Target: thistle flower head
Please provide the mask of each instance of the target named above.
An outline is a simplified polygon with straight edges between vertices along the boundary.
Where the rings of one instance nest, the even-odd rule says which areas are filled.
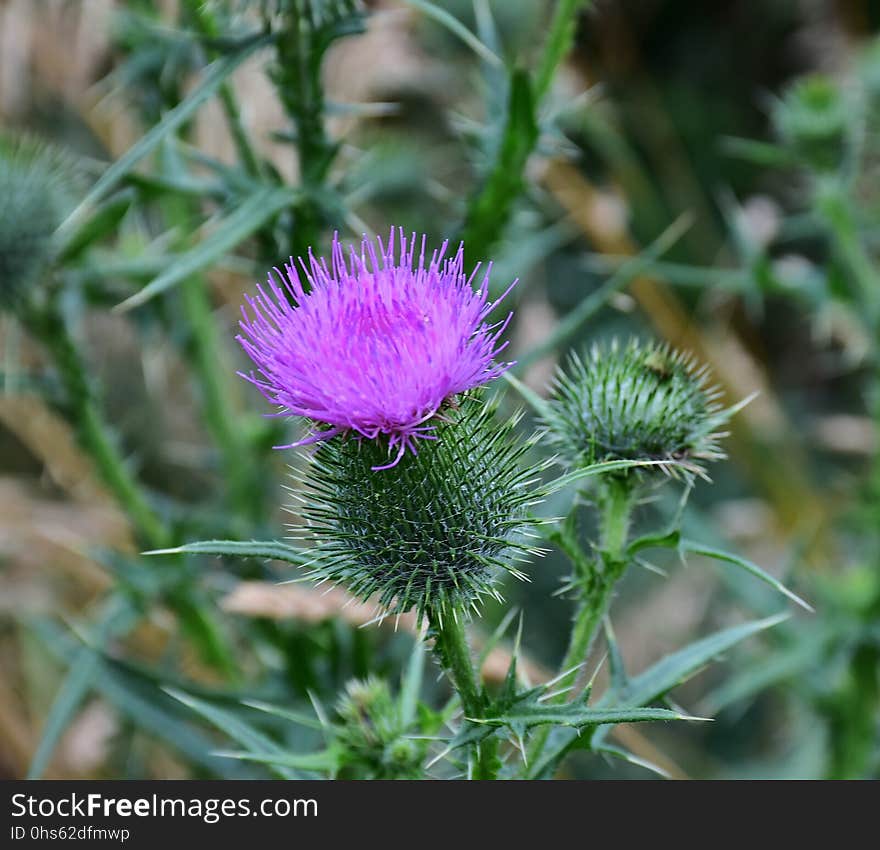
[[[530,524],[526,509],[538,497],[529,486],[536,472],[519,463],[530,443],[513,441],[514,419],[502,424],[495,423],[493,409],[470,395],[437,424],[437,440],[423,446],[417,455],[406,454],[392,474],[378,475],[372,469],[383,457],[383,448],[374,442],[341,435],[322,443],[310,456],[296,492],[303,492],[303,514],[318,549],[312,578],[343,583],[357,597],[374,601],[391,614],[415,609],[420,619],[426,614],[463,611],[488,594],[498,598],[495,582],[502,569],[522,578],[512,561],[533,550],[522,542],[521,534]]]
[[[339,239],[333,239],[330,264],[311,255],[298,272],[292,260],[282,273],[276,269],[254,299],[248,296],[238,339],[258,370],[246,376],[279,410],[279,415],[299,415],[325,427],[295,445],[322,440],[346,432],[384,441],[387,455],[371,453],[376,469],[397,465],[408,448],[415,455],[417,440],[436,440],[440,411],[453,397],[497,377],[508,366],[494,361],[507,344],[498,342],[510,318],[492,325],[488,317],[500,300],[488,301],[488,269],[474,289],[479,267],[469,276],[464,271],[463,246],[449,258],[446,242],[427,259],[425,237],[406,240],[401,229],[397,246],[392,228],[387,244],[365,238],[358,249],[349,245],[348,260]]]
[[[71,206],[73,175],[72,163],[60,152],[45,143],[26,137],[16,137],[0,133],[0,267],[0,308],[15,309],[28,294],[51,258],[53,236]]]
[[[615,342],[608,346],[595,346],[584,359],[573,354],[566,370],[560,372],[556,380],[554,397],[548,401],[544,425],[550,437],[573,465],[613,460],[644,460],[669,462],[659,467],[669,471],[680,469],[701,472],[701,461],[723,457],[716,442],[723,435],[717,430],[733,411],[723,410],[717,401],[718,392],[707,385],[706,369],[697,369],[691,359],[664,346],[633,341],[623,348]]]

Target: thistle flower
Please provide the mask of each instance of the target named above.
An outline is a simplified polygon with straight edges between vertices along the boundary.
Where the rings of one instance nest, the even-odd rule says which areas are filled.
[[[722,409],[717,401],[719,392],[707,384],[707,369],[697,369],[693,360],[662,345],[643,345],[633,339],[624,349],[615,341],[607,347],[595,346],[584,360],[573,354],[567,369],[557,375],[554,397],[548,401],[544,424],[549,436],[571,463],[577,465],[612,460],[647,460],[668,462],[663,468],[668,471],[680,469],[701,473],[701,461],[723,458],[717,444],[722,434],[717,429],[735,411]]]
[[[369,440],[387,439],[387,459],[371,451],[375,470],[397,466],[407,449],[416,454],[418,440],[435,440],[442,410],[457,395],[485,383],[501,374],[508,366],[494,361],[507,344],[498,342],[511,317],[492,325],[487,317],[508,292],[495,301],[488,301],[488,269],[475,291],[472,285],[479,272],[479,264],[469,276],[464,273],[463,246],[449,259],[445,241],[426,263],[425,239],[412,236],[408,244],[401,229],[398,250],[392,228],[387,245],[364,238],[359,252],[351,245],[347,264],[342,244],[334,236],[330,265],[309,253],[308,263],[300,261],[305,286],[292,260],[282,274],[277,268],[255,298],[247,297],[238,340],[259,371],[244,376],[280,409],[278,415],[299,415],[325,427],[305,439],[284,448],[320,441],[349,431]]]
[[[376,442],[341,436],[325,441],[310,457],[295,491],[305,504],[302,511],[318,549],[312,578],[345,584],[352,593],[365,600],[374,599],[389,613],[402,613],[415,608],[420,619],[427,614],[463,611],[487,594],[499,598],[494,584],[502,570],[523,578],[512,562],[535,551],[520,540],[532,522],[526,510],[538,497],[530,486],[537,470],[522,467],[520,462],[530,443],[514,441],[511,433],[517,418],[498,425],[494,419],[494,409],[469,395],[437,424],[437,440],[401,460],[393,474],[377,475],[372,471],[384,451]]]
[[[15,309],[31,294],[31,289],[51,259],[53,236],[71,205],[73,174],[72,163],[60,152],[45,143],[26,137],[16,137],[0,133],[0,254],[0,308]]]

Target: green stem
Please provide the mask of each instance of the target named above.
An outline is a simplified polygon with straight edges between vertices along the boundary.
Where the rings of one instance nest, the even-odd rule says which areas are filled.
[[[306,4],[291,10],[285,31],[276,42],[278,66],[274,76],[280,98],[287,114],[294,124],[301,184],[304,190],[303,199],[296,208],[292,237],[292,257],[307,257],[309,248],[318,244],[325,216],[316,200],[322,189],[338,148],[328,137],[324,122],[325,104],[321,70],[324,53],[329,43],[327,34],[321,31]]]
[[[571,534],[565,534],[563,547],[575,566],[575,575],[580,593],[568,647],[560,668],[565,675],[558,680],[557,686],[559,693],[552,701],[563,702],[579,690],[576,686],[583,678],[582,667],[589,655],[604,618],[609,608],[615,587],[623,575],[628,564],[626,548],[634,499],[634,489],[631,482],[624,478],[609,477],[604,483],[600,504],[599,542],[601,559],[601,569],[584,555],[583,551]],[[540,757],[549,736],[550,728],[543,728],[536,735],[529,753],[529,761],[534,762]]]
[[[238,516],[247,518],[253,523],[258,523],[262,515],[262,486],[259,466],[256,462],[249,432],[242,428],[240,419],[230,399],[228,377],[232,372],[223,368],[224,360],[205,280],[201,275],[193,275],[182,282],[179,288],[184,323],[189,337],[185,351],[197,376],[203,419],[219,449],[227,491]],[[184,234],[192,232],[194,218],[191,200],[167,196],[162,202],[162,208],[170,227]],[[187,247],[184,241],[180,247]]]
[[[842,189],[836,187],[820,193],[817,203],[819,213],[824,219],[834,239],[835,245],[841,258],[849,269],[859,290],[869,327],[874,327],[880,319],[880,277],[859,236],[858,228],[854,219],[850,199],[845,196]]]
[[[569,670],[585,663],[608,609],[617,583],[623,575],[628,562],[625,552],[631,516],[633,494],[631,484],[624,479],[610,478],[606,481],[602,498],[600,528],[600,546],[602,569],[598,570],[593,562],[588,573],[581,575],[581,594],[568,649],[562,664],[562,671]],[[573,670],[559,682],[560,689],[570,686],[578,680],[578,671]]]
[[[70,335],[56,302],[52,301],[38,312],[28,317],[27,325],[45,346],[53,358],[74,416],[82,443],[93,459],[102,478],[132,522],[139,540],[151,548],[163,548],[170,545],[170,537],[163,523],[149,504],[140,487],[128,469],[116,443],[113,439],[100,411],[99,403],[85,364],[76,345]]]
[[[440,616],[436,613],[429,614],[430,633],[435,639],[434,650],[443,668],[451,680],[460,698],[465,717],[477,719],[483,716],[484,702],[475,671],[463,623],[447,611],[445,616]],[[488,780],[496,778],[499,766],[497,754],[497,738],[490,736],[474,746],[473,770],[472,777],[478,780]]]
[[[223,360],[204,280],[200,277],[193,277],[183,282],[180,288],[181,303],[191,343],[191,362],[198,376],[203,417],[219,448],[230,499],[241,516],[247,517],[253,522],[259,522],[262,514],[262,487],[259,477],[259,466],[253,462],[253,453],[247,434],[240,426],[229,398],[222,364]]]
[[[219,98],[239,157],[249,175],[253,177],[260,177],[262,173],[261,163],[242,120],[238,100],[232,87],[228,82],[223,82],[218,89]],[[205,36],[215,38],[220,35],[220,29],[210,7],[201,0],[186,0],[186,7],[193,20],[198,31]],[[219,55],[216,49],[212,54]]]

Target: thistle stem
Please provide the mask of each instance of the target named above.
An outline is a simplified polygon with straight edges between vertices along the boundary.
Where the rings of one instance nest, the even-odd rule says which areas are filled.
[[[589,656],[602,622],[609,608],[617,582],[621,579],[629,562],[626,553],[626,548],[634,499],[634,488],[629,480],[609,477],[605,482],[601,496],[601,511],[599,525],[599,543],[602,569],[585,557],[579,545],[569,537],[563,549],[577,548],[577,552],[569,554],[575,566],[575,576],[578,581],[580,595],[567,650],[560,668],[565,674],[558,681],[556,686],[559,692],[553,701],[564,702],[578,691],[577,685],[586,678],[581,667]],[[544,728],[538,732],[530,749],[529,761],[538,760],[549,736],[549,728]]]
[[[260,478],[260,467],[256,460],[254,447],[241,423],[230,398],[229,385],[225,370],[218,367],[224,360],[205,280],[201,275],[194,275],[184,281],[179,288],[181,306],[189,339],[185,351],[198,378],[202,414],[204,422],[217,444],[230,501],[235,507],[239,516],[246,517],[253,523],[259,523],[262,516],[263,490]],[[183,233],[191,232],[194,215],[187,200],[166,197],[162,205],[169,224]]]
[[[602,566],[600,572],[593,563],[587,575],[581,575],[581,599],[576,615],[568,649],[562,665],[562,670],[569,670],[583,663],[589,655],[603,619],[608,610],[615,587],[625,571],[628,561],[625,552],[631,516],[633,493],[631,485],[627,481],[611,478],[605,484],[602,500],[599,538]],[[578,671],[572,670],[559,684],[560,689],[570,686],[578,680]]]
[[[46,347],[52,357],[62,382],[77,425],[82,443],[93,459],[100,475],[132,522],[137,536],[149,548],[162,548],[170,545],[170,537],[163,523],[147,501],[140,487],[130,472],[101,414],[98,399],[79,351],[55,302],[50,302],[47,306],[28,318],[27,325]]]
[[[259,478],[260,467],[254,461],[252,446],[245,431],[241,429],[228,395],[228,386],[217,364],[222,361],[219,342],[204,279],[195,277],[185,281],[180,289],[183,310],[191,336],[191,361],[199,379],[204,420],[217,442],[219,448],[230,497],[241,515],[256,523],[260,521],[262,514],[262,487]]]
[[[434,613],[429,614],[430,633],[435,639],[434,650],[443,668],[449,677],[460,698],[465,717],[478,720],[483,714],[484,702],[475,671],[463,623],[446,611],[444,618]],[[472,779],[487,780],[496,778],[498,769],[497,738],[490,736],[474,746]]]

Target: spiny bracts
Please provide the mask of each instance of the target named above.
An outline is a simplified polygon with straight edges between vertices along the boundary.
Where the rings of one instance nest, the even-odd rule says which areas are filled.
[[[718,446],[720,427],[732,411],[724,410],[718,402],[719,392],[708,384],[706,368],[697,368],[692,359],[674,351],[665,345],[643,344],[634,340],[623,347],[615,341],[608,345],[594,346],[584,358],[573,354],[566,369],[557,374],[553,396],[547,403],[544,425],[550,439],[572,466],[615,460],[660,461],[659,468],[671,473],[680,470],[702,473],[702,462],[724,457]]]
[[[360,599],[376,601],[387,613],[401,613],[415,609],[420,620],[426,616],[459,616],[488,594],[497,598],[496,579],[503,570],[522,578],[515,561],[536,552],[523,537],[537,520],[530,519],[527,508],[541,498],[533,485],[540,468],[522,464],[531,443],[514,439],[515,418],[498,424],[494,409],[473,396],[465,396],[459,407],[447,407],[437,425],[437,440],[423,446],[417,455],[406,454],[392,474],[375,474],[374,469],[385,450],[375,442],[350,435],[333,437],[306,458],[307,466],[293,492],[305,503],[301,511],[318,548],[312,578],[341,584]]]

